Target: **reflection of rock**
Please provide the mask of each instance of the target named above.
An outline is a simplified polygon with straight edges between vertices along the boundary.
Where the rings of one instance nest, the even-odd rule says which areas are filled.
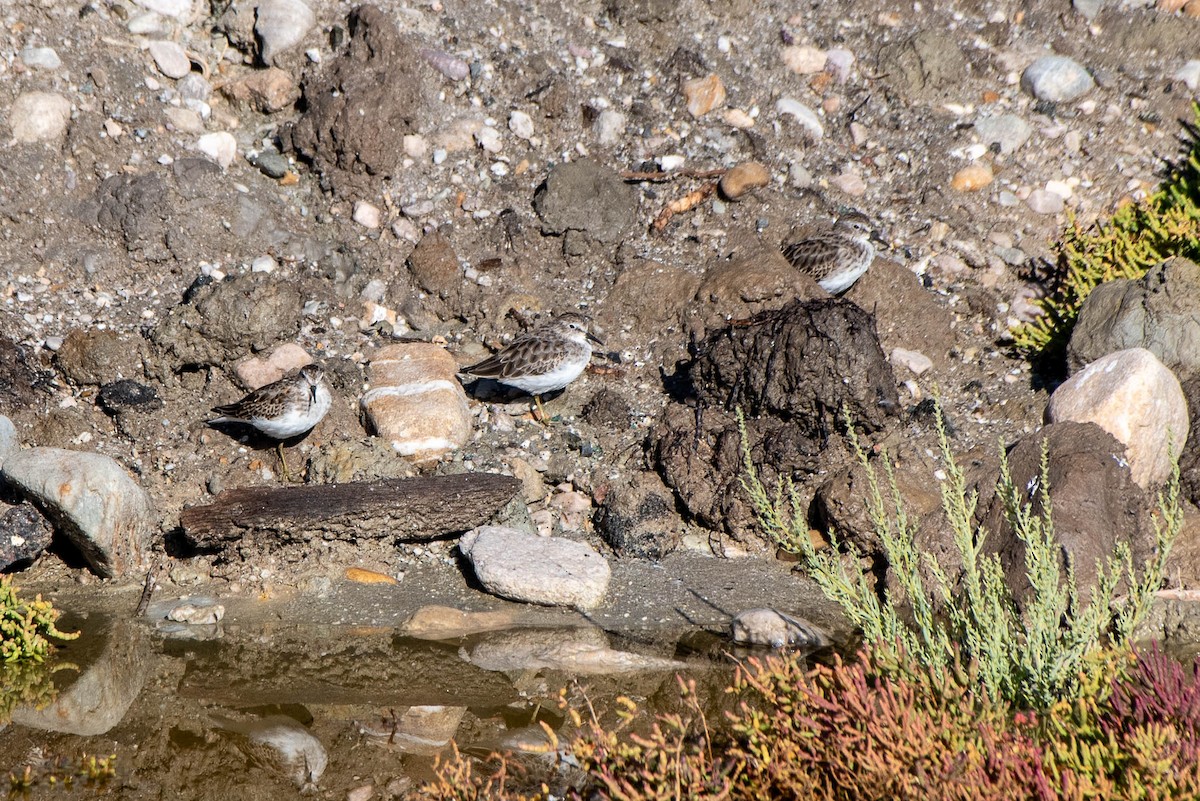
[[[747,610],[737,615],[731,622],[731,631],[734,642],[740,644],[769,646],[775,648],[790,646],[802,648],[819,648],[829,644],[829,637],[818,627],[808,621],[768,608],[760,608]]]
[[[215,727],[243,736],[248,742],[253,755],[265,755],[267,764],[271,764],[281,771],[299,788],[305,788],[319,781],[327,766],[328,755],[323,744],[295,719],[284,715],[274,715],[260,718],[250,717],[236,719],[226,715],[214,714],[210,717]]]
[[[665,671],[682,669],[685,665],[678,661],[617,650],[608,647],[607,638],[601,629],[584,628],[567,630],[511,631],[489,637],[468,651],[462,651],[464,658],[481,668],[492,671],[557,670],[580,675],[602,675],[644,671]]]
[[[139,624],[124,621],[111,627],[99,658],[82,672],[77,680],[60,691],[55,702],[40,710],[27,707],[14,709],[12,720],[17,724],[41,730],[62,732],[80,736],[96,736],[106,733],[119,724],[142,689],[148,670],[143,630]]]
[[[408,753],[432,756],[445,747],[455,735],[467,709],[462,706],[427,705],[410,707],[399,714],[386,717],[380,722],[358,724],[360,732],[374,740],[385,740],[388,745]]]
[[[539,604],[569,606],[581,609],[592,609],[603,601],[612,574],[605,559],[588,544],[560,538],[542,537],[512,528],[497,526],[482,526],[463,535],[459,545],[461,552],[470,560],[476,576],[490,593],[515,600]]]
[[[100,454],[49,448],[33,448],[13,454],[3,464],[3,478],[43,506],[96,572],[105,577],[118,576],[140,568],[148,554],[153,523],[150,500],[138,484],[110,457]]]
[[[512,627],[516,622],[516,616],[510,611],[470,612],[443,606],[426,606],[417,610],[401,627],[401,631],[405,636],[429,640],[439,640],[454,639],[477,633],[499,630]]]

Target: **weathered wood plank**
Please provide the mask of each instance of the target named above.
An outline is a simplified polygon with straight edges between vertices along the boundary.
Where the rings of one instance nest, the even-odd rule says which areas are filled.
[[[194,548],[223,549],[233,543],[274,547],[313,539],[419,541],[449,533],[464,531],[486,522],[519,492],[520,482],[512,477],[483,473],[407,478],[329,485],[286,487],[254,487],[225,490],[210,504],[192,507],[181,512],[180,525],[185,538]]]

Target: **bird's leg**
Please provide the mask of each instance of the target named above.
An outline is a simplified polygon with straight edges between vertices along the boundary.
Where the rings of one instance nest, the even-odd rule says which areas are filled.
[[[548,425],[549,418],[546,414],[539,395],[535,394],[534,397],[536,408],[535,419],[544,425]]]
[[[286,460],[282,441],[277,441],[277,452],[279,457],[283,475],[287,483],[292,483],[292,481]]]

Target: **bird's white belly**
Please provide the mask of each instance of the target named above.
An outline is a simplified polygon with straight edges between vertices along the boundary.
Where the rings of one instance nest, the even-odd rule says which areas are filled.
[[[587,366],[589,359],[585,357],[584,359],[565,362],[551,372],[538,375],[530,375],[519,377],[499,379],[502,383],[516,387],[532,395],[539,395],[558,390],[564,388],[581,374]]]
[[[331,394],[323,385],[318,387],[314,401],[305,408],[289,409],[280,417],[268,419],[264,418],[254,418],[249,421],[258,430],[275,439],[287,439],[310,430],[325,416],[331,405]]]
[[[832,295],[838,295],[848,290],[862,275],[866,273],[871,263],[867,258],[861,261],[861,266],[857,266],[852,269],[834,273],[818,282],[820,287]]]

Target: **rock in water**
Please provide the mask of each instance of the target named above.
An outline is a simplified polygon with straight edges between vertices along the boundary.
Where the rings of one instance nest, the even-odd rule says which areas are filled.
[[[747,610],[737,615],[731,622],[731,634],[735,643],[780,648],[787,646],[803,648],[817,648],[827,646],[831,640],[820,628],[805,620],[768,608],[760,608]]]
[[[1130,471],[1134,481],[1145,489],[1160,485],[1169,478],[1171,471],[1171,449],[1179,454],[1190,434],[1187,403],[1177,377],[1149,351],[1142,348],[1133,348],[1104,356],[1073,375],[1053,393],[1044,415],[1049,423],[1068,421],[1095,423],[1125,445]]]
[[[148,556],[154,521],[148,496],[115,460],[104,455],[53,448],[32,448],[11,455],[3,464],[3,476],[11,484],[43,507],[98,574],[105,577],[119,577],[143,568]]]
[[[513,600],[546,605],[566,606],[584,610],[592,609],[603,601],[612,574],[606,560],[588,544],[560,538],[542,537],[512,528],[497,526],[483,526],[466,533],[460,540],[459,548],[471,563],[477,578],[489,592]]]
[[[408,343],[384,347],[371,359],[367,377],[372,388],[363,396],[361,403],[375,433],[390,441],[397,452],[418,462],[435,460],[465,444],[471,433],[471,419],[464,390],[456,378],[457,364],[443,347],[425,343]]]

